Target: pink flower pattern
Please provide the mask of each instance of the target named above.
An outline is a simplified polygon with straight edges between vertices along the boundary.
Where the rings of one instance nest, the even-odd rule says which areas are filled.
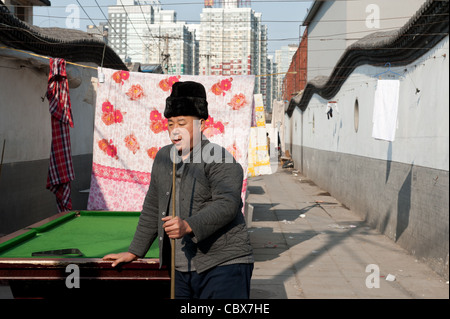
[[[131,87],[126,94],[132,101],[136,101],[144,97],[144,90],[140,84],[135,84],[137,85],[132,85]]]
[[[153,110],[150,115],[150,119],[151,123],[150,124],[150,129],[154,132],[152,133],[158,134],[168,130],[168,120],[162,117],[161,112],[160,114],[157,110]]]
[[[205,77],[147,74],[105,69],[106,81],[98,88],[97,97],[100,102],[96,109],[94,137],[95,141],[91,187],[87,209],[97,210],[140,211],[151,179],[152,162],[161,148],[171,143],[168,134],[168,120],[163,116],[166,100],[172,89],[173,84],[180,81],[194,81],[202,83],[207,89],[210,116],[205,123],[204,135],[212,142],[224,146],[247,171],[247,153],[252,113],[251,102],[253,98],[254,78],[250,77]],[[242,197],[245,201],[246,184],[246,177],[243,182]]]
[[[103,111],[102,117],[102,121],[106,126],[110,126],[114,124],[118,124],[123,122],[123,113],[119,110],[114,110],[114,106],[108,101],[107,101],[102,104],[102,113]]]
[[[233,110],[239,110],[247,105],[247,101],[245,95],[241,93],[234,96],[228,105],[232,107]]]
[[[112,76],[113,81],[119,84],[124,85],[124,81],[128,80],[130,76],[130,73],[127,71],[116,71]]]
[[[213,119],[210,115],[209,117],[205,122],[205,129],[202,133],[206,136],[204,137],[210,138],[216,135],[224,134],[225,130],[225,125],[221,122],[215,122],[214,117]]]
[[[229,78],[231,79],[225,79],[218,82],[213,85],[211,89],[212,93],[213,93],[216,95],[221,95],[225,96],[226,93],[224,93],[228,91],[232,88],[232,84],[233,78]]]
[[[171,90],[174,83],[179,82],[179,81],[181,77],[179,76],[171,76],[171,77],[164,79],[159,82],[159,86],[162,90],[166,92]]]

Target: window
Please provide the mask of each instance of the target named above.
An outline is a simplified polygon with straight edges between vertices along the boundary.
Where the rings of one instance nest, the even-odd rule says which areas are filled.
[[[315,133],[315,117],[313,113],[312,126],[312,133]]]
[[[359,127],[359,103],[358,99],[355,100],[354,109],[354,124],[355,132],[358,133]]]

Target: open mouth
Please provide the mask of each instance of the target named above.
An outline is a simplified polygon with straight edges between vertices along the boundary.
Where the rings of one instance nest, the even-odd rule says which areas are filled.
[[[175,136],[177,137],[173,137],[172,140],[173,144],[177,144],[176,145],[181,143],[182,141],[182,137],[180,136]]]

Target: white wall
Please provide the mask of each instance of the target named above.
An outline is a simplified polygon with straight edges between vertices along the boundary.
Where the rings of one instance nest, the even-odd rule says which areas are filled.
[[[0,153],[5,140],[6,144],[0,179],[0,234],[7,234],[37,222],[55,214],[57,210],[54,194],[46,189],[52,134],[48,99],[42,100],[46,93],[48,80],[48,59],[33,57],[27,54],[7,49],[0,49]],[[71,184],[73,210],[86,209],[88,195],[79,192],[89,188],[91,176],[94,122],[95,91],[91,81],[92,76],[97,76],[97,70],[68,65],[70,92],[74,124],[74,128],[70,129],[75,180]]]
[[[308,66],[307,77],[309,81],[320,75],[329,76],[336,63],[344,51],[346,47],[345,35],[347,30],[345,21],[346,17],[346,13],[347,1],[336,1],[332,2],[326,1],[317,13],[308,27]],[[335,20],[337,22],[325,22]],[[322,39],[327,39],[326,41]]]
[[[356,68],[333,99],[338,102],[339,114],[335,110],[333,118],[328,120],[326,115],[327,101],[315,94],[304,112],[296,108],[290,118],[286,117],[286,148],[291,150],[295,167],[344,205],[360,215],[368,225],[386,235],[418,259],[425,262],[434,270],[448,280],[449,144],[449,42],[448,36],[429,52],[409,65],[392,69],[397,73],[404,74],[400,81],[398,115],[396,135],[392,142],[372,138],[374,98],[377,81],[375,75],[386,70],[380,67],[364,66]],[[355,99],[359,100],[359,130],[355,131]],[[302,116],[304,125],[301,129]]]
[[[48,70],[38,70],[22,60],[0,57],[1,65],[0,72],[0,150],[5,139],[6,143],[3,164],[43,160],[49,158],[51,146],[51,125],[48,99],[42,100],[46,93],[48,81]],[[73,156],[88,154],[92,154],[94,118],[95,94],[91,80],[93,76],[97,76],[96,70],[72,66],[68,65],[67,69],[82,80],[80,87],[70,89],[74,127],[71,131],[72,152]],[[49,63],[46,59],[38,59],[38,64]]]
[[[432,50],[421,58],[405,67],[392,68],[393,71],[404,75],[400,81],[400,95],[398,115],[398,125],[395,142],[389,142],[372,138],[374,97],[377,79],[373,76],[387,69],[368,66],[362,66],[357,68],[346,81],[336,96],[332,99],[338,102],[339,113],[334,112],[334,117],[328,121],[326,114],[327,101],[315,94],[304,113],[303,146],[315,149],[330,151],[408,164],[412,164],[436,169],[449,170],[449,67],[448,36]],[[286,139],[289,144],[290,126],[301,121],[301,113],[297,108],[286,124]],[[359,130],[355,133],[354,118],[354,106],[357,98],[359,105]],[[293,143],[300,146],[299,134],[294,134]],[[421,91],[416,94],[416,87]],[[313,133],[313,120],[315,128]]]
[[[1,94],[0,107],[0,146],[6,139],[6,144],[4,156],[4,164],[16,162],[20,162],[37,160],[49,158],[51,141],[51,129],[50,118],[48,108],[48,102],[42,102],[41,98],[45,95],[47,85],[45,74],[33,70],[28,68],[20,68],[21,63],[2,59],[0,59],[2,67],[0,67],[0,90]]]
[[[308,27],[308,81],[319,75],[325,76],[329,76],[337,62],[348,46],[360,39],[374,32],[394,30],[403,27],[408,20],[414,15],[425,2],[425,0],[359,0],[357,1],[329,1],[325,2],[317,13]]]
[[[356,39],[366,36],[373,32],[394,30],[404,26],[426,1],[427,0],[375,0],[359,0],[350,2],[347,8],[347,30],[349,33],[347,42],[347,46],[357,41]]]

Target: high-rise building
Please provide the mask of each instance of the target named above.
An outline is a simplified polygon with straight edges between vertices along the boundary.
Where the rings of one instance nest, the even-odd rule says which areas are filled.
[[[141,0],[117,0],[116,6],[110,6],[108,11],[110,24],[109,33],[109,43],[123,60],[127,62],[139,62],[145,64],[161,64],[165,72],[171,74],[195,74],[195,53],[198,53],[198,45],[195,40],[195,35],[185,22],[178,22],[175,10],[162,10],[160,0],[145,1]]]
[[[276,98],[276,93],[275,95],[277,88],[276,79],[277,67],[275,62],[274,64],[274,59],[273,55],[268,55],[267,60],[267,91],[266,98],[267,104],[266,111],[270,113],[272,112],[273,106],[273,102]]]
[[[125,62],[140,62],[146,64],[161,64],[166,73],[172,74],[229,75],[258,75],[254,92],[263,94],[265,104],[270,108],[271,100],[267,75],[268,66],[267,61],[267,26],[261,23],[262,14],[256,12],[249,7],[250,1],[236,0],[207,0],[201,15],[201,23],[197,25],[190,25],[177,20],[176,12],[172,10],[162,10],[160,1],[156,0],[147,1],[139,0],[117,0],[117,5],[109,7],[109,43]]]
[[[175,10],[162,10],[160,0],[117,0],[116,5],[108,7],[109,21],[109,44],[125,62],[139,62],[145,64],[160,64],[166,73],[175,74],[194,74],[193,59],[192,55],[195,50],[195,41],[193,36],[186,23],[177,21],[177,16]]]
[[[292,59],[294,55],[298,48],[298,44],[289,44],[288,46],[283,46],[278,50],[275,51],[275,62],[277,65],[277,72],[280,73],[276,75],[277,83],[277,89],[278,91],[276,95],[276,100],[282,100],[283,90],[283,84],[284,78],[289,69]]]
[[[259,75],[256,82],[255,93],[261,93],[266,99],[267,87],[267,36],[267,26],[261,24],[261,13],[257,13],[249,7],[245,7],[248,1],[234,0],[223,0],[218,2],[211,1],[205,1],[205,7],[201,12],[200,36],[199,46],[200,50],[199,61],[200,65],[199,70],[200,74],[205,75],[222,75],[226,76],[241,75]],[[216,7],[218,3],[222,7]]]
[[[144,62],[144,48],[150,48],[150,43],[144,39],[143,34],[155,20],[155,13],[160,11],[160,4],[158,0],[147,1],[127,0],[117,0],[117,5],[108,7],[108,19],[110,24],[109,35],[110,45],[123,60],[127,62]]]
[[[172,10],[161,10],[155,14],[156,19],[154,24],[148,26],[148,28],[144,33],[144,37],[149,46],[144,48],[144,63],[153,64],[161,64],[166,73],[171,74],[196,74],[195,63],[196,59],[195,57],[198,52],[198,44],[195,38],[195,28],[190,28],[190,26],[184,22],[180,22],[176,21],[176,13]]]

